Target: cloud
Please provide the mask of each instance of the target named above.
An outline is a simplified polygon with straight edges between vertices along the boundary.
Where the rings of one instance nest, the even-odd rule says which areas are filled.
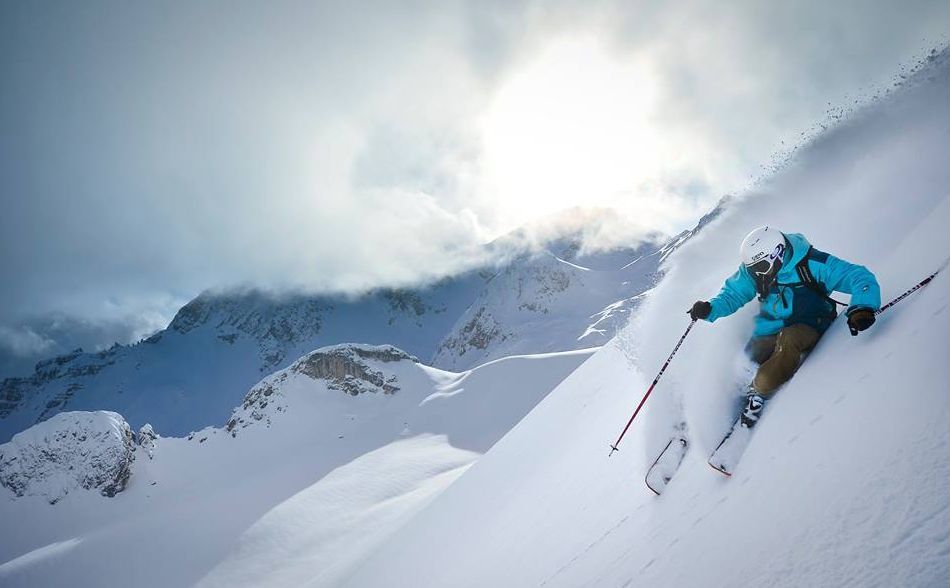
[[[225,2],[137,4],[105,0],[75,4],[5,3],[0,10],[0,66],[5,84],[0,100],[0,264],[0,324],[17,325],[52,312],[91,322],[128,321],[123,338],[149,324],[167,322],[177,305],[203,289],[241,283],[320,290],[354,290],[380,284],[405,284],[456,270],[477,261],[481,244],[531,218],[532,206],[508,206],[500,197],[544,203],[545,194],[501,195],[485,189],[486,145],[480,124],[498,92],[562,39],[587,36],[601,40],[604,53],[621,64],[647,64],[656,93],[650,123],[661,132],[662,160],[652,176],[602,199],[587,191],[564,206],[614,206],[637,230],[594,232],[593,241],[635,237],[653,230],[677,231],[725,192],[741,190],[773,152],[792,142],[828,110],[878,88],[924,44],[946,38],[950,6],[942,2],[815,2],[763,7],[760,3],[575,1],[525,2]],[[558,186],[558,169],[541,167],[539,185]]]
[[[181,304],[170,301],[164,302],[145,298],[121,305],[113,301],[69,309],[71,314],[60,312],[46,313],[41,316],[32,316],[9,325],[0,325],[0,379],[12,376],[25,376],[30,374],[39,360],[67,353],[78,348],[89,352],[100,351],[116,343],[127,344],[136,342],[166,326],[167,316],[176,310]]]
[[[35,356],[47,353],[55,346],[55,342],[37,333],[28,327],[22,327],[16,329],[5,326],[0,326],[0,349],[16,357],[24,357]]]

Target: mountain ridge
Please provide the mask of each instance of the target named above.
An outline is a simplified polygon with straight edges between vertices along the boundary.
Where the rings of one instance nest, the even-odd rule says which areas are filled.
[[[284,293],[277,295],[250,287],[230,292],[205,291],[182,307],[165,329],[131,346],[118,345],[97,353],[73,352],[40,362],[31,376],[4,379],[0,384],[0,441],[63,410],[112,410],[123,414],[136,428],[149,421],[162,434],[181,434],[224,421],[230,409],[261,376],[283,368],[311,350],[328,345],[353,341],[371,344],[392,344],[437,366],[458,371],[507,355],[571,350],[601,345],[625,322],[640,293],[654,286],[660,243],[648,240],[635,247],[585,253],[579,235],[547,241],[551,249],[537,250],[522,236],[492,246],[496,252],[507,252],[502,263],[473,270],[414,289],[380,289],[357,297]],[[553,308],[572,310],[555,333],[548,328]],[[510,287],[517,287],[518,297],[510,297]]]

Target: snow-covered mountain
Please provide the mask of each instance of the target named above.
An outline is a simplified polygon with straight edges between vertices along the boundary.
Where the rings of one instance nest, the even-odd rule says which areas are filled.
[[[549,251],[524,255],[491,276],[474,301],[466,310],[436,349],[433,364],[450,369],[464,369],[478,363],[508,355],[556,351],[578,347],[603,345],[622,327],[648,287],[655,282],[663,248],[652,246],[636,251],[624,251],[625,257],[619,260],[617,254],[579,257],[569,248],[563,257]],[[616,265],[604,268],[606,257]],[[585,261],[595,264],[594,268],[582,265]],[[594,301],[604,305],[596,309]]]
[[[661,244],[650,240],[636,247],[580,254],[579,236],[551,240],[545,249],[533,250],[517,239],[491,246],[497,263],[417,289],[379,290],[357,297],[294,294],[274,295],[254,290],[224,293],[205,292],[180,309],[168,328],[133,346],[119,346],[97,353],[75,352],[39,363],[31,377],[6,379],[0,385],[0,441],[8,440],[13,434],[64,410],[110,410],[120,413],[136,428],[148,422],[164,435],[182,435],[205,426],[220,424],[245,391],[266,374],[285,367],[301,355],[321,346],[354,341],[371,344],[392,344],[439,367],[458,371],[514,353],[537,353],[578,349],[604,344],[622,326],[640,294],[654,285]]]
[[[458,374],[425,365],[414,348],[385,345],[336,345],[308,351],[251,387],[224,426],[204,428],[185,438],[157,437],[143,429],[124,489],[109,499],[96,484],[74,483],[70,460],[40,459],[15,476],[22,496],[7,488],[0,504],[0,542],[0,584],[16,586],[373,586],[944,586],[950,576],[950,404],[946,336],[950,323],[950,269],[885,313],[870,330],[852,338],[841,321],[834,323],[793,380],[770,402],[731,480],[708,467],[705,460],[732,421],[747,365],[741,351],[751,331],[755,302],[726,320],[696,325],[615,456],[608,449],[689,321],[684,312],[695,300],[711,298],[738,264],[737,245],[750,228],[765,224],[806,235],[816,247],[870,267],[890,300],[932,272],[950,256],[950,52],[935,53],[904,87],[837,125],[799,150],[789,165],[704,218],[702,231],[684,233],[649,259],[663,258],[662,281],[638,303],[633,321],[599,351],[506,357]],[[538,276],[494,274],[445,328],[457,338],[483,307],[480,334],[513,320],[531,333],[530,312],[563,312],[558,295],[573,296],[572,279],[598,290],[586,271],[606,270],[560,251],[550,251]],[[63,434],[100,430],[96,416],[77,428],[70,412],[0,447],[0,455],[61,453]],[[683,465],[660,498],[644,487],[643,474],[675,428],[685,425],[691,444]],[[214,339],[221,320],[201,310],[188,332],[166,331],[159,342],[199,331]],[[116,444],[98,435],[82,464],[111,464],[93,457]],[[489,346],[466,345],[466,352],[486,358],[509,339],[488,336]],[[70,490],[50,506],[50,479],[67,479]],[[50,374],[86,367],[75,358],[45,365]],[[521,285],[525,298],[495,296],[491,286],[497,279],[499,292]],[[259,372],[262,346],[246,341]],[[115,415],[113,430],[129,431]]]
[[[100,411],[96,412],[63,412],[15,436],[11,442],[0,446],[0,485],[10,490],[17,496],[40,496],[54,504],[70,492],[77,490],[95,490],[106,496],[112,497],[125,488],[129,478],[136,448],[131,428],[118,413]]]
[[[594,351],[503,358],[459,374],[428,367],[397,347],[350,344],[317,349],[257,383],[233,411],[226,427],[207,427],[185,438],[157,437],[144,427],[131,445],[129,425],[116,413],[66,412],[27,430],[0,447],[0,519],[4,521],[0,542],[0,586],[191,586],[203,578],[205,586],[272,585],[276,573],[284,584],[300,585],[319,575],[319,585],[332,585],[458,476]],[[123,485],[106,498],[108,481],[119,477]],[[307,566],[277,564],[296,557]]]

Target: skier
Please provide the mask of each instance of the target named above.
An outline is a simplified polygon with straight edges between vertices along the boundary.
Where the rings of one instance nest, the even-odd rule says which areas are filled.
[[[761,304],[761,312],[756,316],[754,332],[745,351],[759,367],[746,396],[744,407],[740,415],[741,426],[751,429],[759,419],[763,407],[776,390],[793,376],[805,356],[815,345],[837,316],[836,303],[829,295],[832,290],[851,294],[850,305],[846,312],[848,325],[852,335],[869,328],[875,321],[875,313],[880,307],[880,290],[875,276],[865,267],[853,264],[816,249],[800,234],[786,234],[764,225],[752,231],[744,239],[740,248],[742,263],[737,272],[727,279],[719,294],[710,301],[697,301],[688,312],[693,320],[703,319],[712,322],[733,313],[757,296]]]

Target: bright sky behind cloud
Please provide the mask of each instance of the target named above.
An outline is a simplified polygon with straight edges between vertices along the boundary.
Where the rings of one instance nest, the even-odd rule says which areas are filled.
[[[0,219],[0,354],[44,353],[75,342],[127,341],[162,326],[182,303],[205,288],[250,283],[274,287],[356,290],[380,284],[405,284],[465,267],[481,244],[507,231],[573,206],[615,207],[629,222],[631,240],[651,230],[675,231],[690,225],[722,195],[743,190],[777,151],[790,147],[833,108],[849,105],[886,86],[921,54],[949,40],[950,3],[937,1],[827,3],[559,1],[261,2],[232,1],[135,3],[102,0],[77,3],[5,2],[0,9],[0,195],[4,212]]]

